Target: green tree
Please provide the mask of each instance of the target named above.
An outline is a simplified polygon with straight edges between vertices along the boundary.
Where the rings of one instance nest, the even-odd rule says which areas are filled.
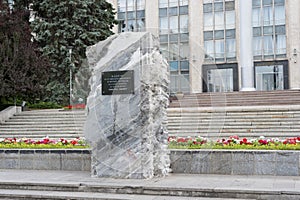
[[[47,87],[50,96],[50,100],[60,103],[67,103],[69,98],[69,72],[70,66],[74,75],[77,72],[86,57],[85,52],[87,47],[105,39],[112,34],[111,30],[117,22],[114,17],[115,14],[112,5],[104,0],[34,0],[32,8],[35,13],[35,18],[32,24],[33,30],[35,34],[35,40],[37,41],[43,52],[50,60],[53,65],[51,71],[50,82]],[[72,54],[69,56],[69,48],[72,47]]]
[[[29,14],[27,10],[23,9],[13,8],[9,6],[8,1],[0,1],[0,82],[1,86],[0,93],[1,100],[16,99],[21,99],[31,101],[36,98],[40,98],[43,93],[48,77],[48,69],[50,68],[50,64],[38,49],[36,45],[32,41],[31,31],[28,19],[29,19]]]

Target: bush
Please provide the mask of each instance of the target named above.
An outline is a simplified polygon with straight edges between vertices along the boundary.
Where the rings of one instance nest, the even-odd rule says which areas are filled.
[[[40,103],[30,104],[28,106],[29,108],[34,109],[53,109],[62,108],[63,106],[56,104],[58,103],[50,102],[38,102]]]
[[[9,107],[10,106],[14,106],[14,104],[1,104],[0,107],[0,111],[1,111]]]

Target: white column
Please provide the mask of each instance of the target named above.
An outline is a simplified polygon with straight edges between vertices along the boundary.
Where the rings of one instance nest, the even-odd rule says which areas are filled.
[[[254,68],[253,64],[252,43],[252,0],[239,0],[240,24],[240,63],[242,86],[241,91],[253,91],[255,90],[254,85]]]
[[[159,36],[159,7],[158,0],[146,0],[145,3],[145,9],[146,31],[151,33],[157,37]]]
[[[290,89],[292,89],[299,90],[300,88],[300,65],[299,67],[300,59],[300,42],[299,44],[300,36],[300,22],[299,24],[300,16],[300,12],[299,14],[300,6],[300,1],[298,0],[290,0],[286,5],[286,14],[287,20],[286,29],[288,30],[287,35],[287,55],[289,59],[289,82]]]
[[[203,13],[203,5],[202,1],[196,0],[197,1],[193,0],[189,1],[189,36],[190,56],[189,60],[190,66],[190,92],[193,93],[201,93],[202,91],[202,66],[205,54],[203,42],[203,17],[202,19]]]

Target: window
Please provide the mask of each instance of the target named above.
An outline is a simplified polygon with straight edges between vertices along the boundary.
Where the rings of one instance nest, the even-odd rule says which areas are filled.
[[[145,31],[145,0],[118,0],[118,12],[119,28],[119,32],[128,32],[126,31],[134,32]]]
[[[254,8],[252,11],[252,26],[255,27],[260,26],[262,25],[261,20],[262,19],[261,14],[261,9],[259,8]]]
[[[253,0],[252,20],[253,32],[253,52],[254,60],[259,60],[279,58],[286,58],[286,47],[285,14],[285,0]]]
[[[189,92],[189,33],[188,0],[159,0],[160,32],[160,42],[161,46],[160,48],[162,53],[168,60],[170,66],[171,78],[170,76],[171,81],[170,85],[171,93],[182,92]]]
[[[168,17],[160,17],[160,34],[168,34]]]
[[[230,28],[234,29],[235,27],[235,12],[233,11],[226,11],[225,16],[226,14],[226,29],[232,29]]]
[[[213,24],[214,19],[213,17],[213,13],[204,13],[204,30],[213,30],[214,24],[213,26],[214,22]]]
[[[235,57],[236,47],[236,40],[234,39],[227,39],[226,42],[226,58],[233,58]]]
[[[275,25],[278,25],[285,24],[285,7],[283,6],[275,6]]]
[[[263,10],[263,17],[264,15],[263,20],[264,25],[273,25],[273,20],[274,22],[273,17],[272,7],[270,6],[266,6],[268,7],[264,7]]]
[[[168,0],[160,0],[159,3],[159,8],[167,8],[168,6]]]
[[[217,30],[223,30],[224,28],[224,12],[215,12],[215,25],[214,29]]]
[[[206,57],[209,62],[211,58],[216,62],[236,61],[236,40],[235,27],[236,23],[235,12],[235,0],[211,0],[209,1],[204,1],[203,8],[204,16],[203,21],[204,27],[204,44],[206,52]]]
[[[179,54],[180,60],[188,60],[189,56],[189,44],[187,43],[180,43]]]
[[[170,20],[169,23],[169,27],[170,33],[178,33],[179,31],[178,16],[172,16],[168,19]]]
[[[180,18],[180,32],[183,33],[187,33],[188,31],[188,15],[181,15]]]

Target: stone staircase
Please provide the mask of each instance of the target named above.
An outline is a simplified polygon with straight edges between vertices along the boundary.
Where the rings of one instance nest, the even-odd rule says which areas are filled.
[[[269,137],[278,137],[283,138],[300,136],[300,91],[294,90],[288,90],[284,91],[258,92],[207,93],[183,95],[184,98],[172,99],[168,111],[168,127],[169,135],[182,136],[202,136],[214,139],[234,135],[238,135],[241,137],[258,137],[262,135]],[[83,127],[85,120],[85,111],[79,110],[65,111],[57,109],[43,110],[25,111],[14,116],[10,119],[0,125],[0,138],[11,137],[41,138],[47,135],[51,138],[74,138],[79,136],[83,136]]]
[[[83,127],[85,120],[85,111],[80,110],[76,110],[66,111],[59,109],[49,109],[45,110],[41,110],[25,111],[15,115],[11,118],[0,125],[0,137],[3,138],[11,137],[22,138],[27,138],[40,139],[43,137],[47,136],[50,138],[75,138],[83,135]]]
[[[244,92],[200,94],[195,94],[187,95],[180,99],[173,99],[168,110],[168,130],[170,135],[181,136],[202,136],[214,139],[228,137],[232,135],[237,135],[241,137],[246,137],[250,138],[262,136],[283,138],[300,136],[300,91],[274,91],[272,92]]]
[[[181,97],[176,98],[176,96],[170,98],[171,102],[169,108],[196,107],[217,107],[240,106],[258,106],[281,105],[300,105],[300,90],[279,90],[277,91],[262,91],[240,92],[216,93],[208,93],[188,94]]]

